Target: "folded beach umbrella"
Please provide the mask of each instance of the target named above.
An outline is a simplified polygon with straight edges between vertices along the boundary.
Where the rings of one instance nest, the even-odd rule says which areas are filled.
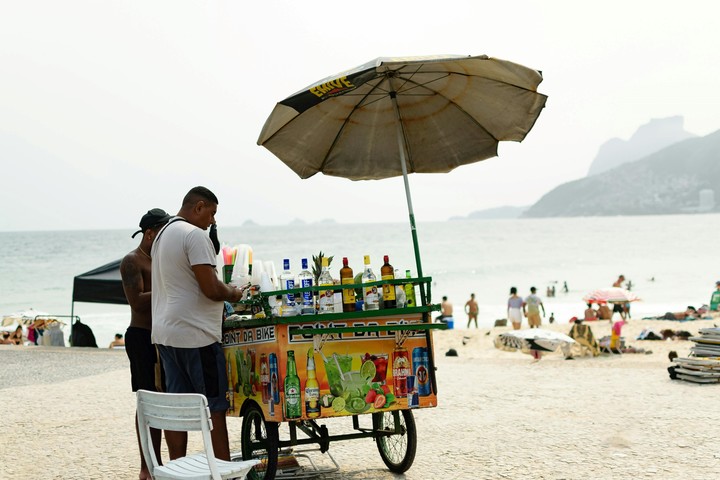
[[[641,300],[640,298],[631,291],[617,287],[609,287],[607,288],[597,289],[584,296],[583,299],[586,303],[627,303]]]

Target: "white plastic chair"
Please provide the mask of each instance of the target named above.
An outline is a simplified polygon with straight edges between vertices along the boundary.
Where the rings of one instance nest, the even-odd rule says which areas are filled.
[[[142,450],[152,477],[156,479],[194,479],[199,480],[244,479],[247,474],[260,460],[236,461],[226,461],[215,458],[211,437],[212,423],[206,397],[200,394],[182,394],[160,393],[143,390],[137,390],[137,416]],[[166,462],[164,465],[159,465],[151,441],[150,428],[175,431],[202,431],[205,453],[194,454]]]

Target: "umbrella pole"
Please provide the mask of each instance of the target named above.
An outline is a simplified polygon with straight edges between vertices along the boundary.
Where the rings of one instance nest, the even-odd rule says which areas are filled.
[[[410,223],[412,239],[413,243],[417,272],[419,278],[423,277],[419,248],[416,229],[414,213],[408,179],[405,148],[404,136],[402,128],[402,123],[396,97],[397,95],[394,90],[390,92],[390,96],[397,120],[396,124],[396,128],[400,160],[404,183]],[[422,281],[419,285],[420,289],[422,305],[426,305],[425,287]]]

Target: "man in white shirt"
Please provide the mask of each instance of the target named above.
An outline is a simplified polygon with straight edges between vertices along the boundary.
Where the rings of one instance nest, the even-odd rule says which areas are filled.
[[[522,305],[524,315],[527,317],[530,328],[539,328],[541,324],[540,313],[540,309],[542,309],[542,316],[545,317],[545,313],[544,306],[539,296],[536,295],[536,288],[531,286],[531,293],[524,301]]]
[[[217,197],[206,187],[194,187],[185,196],[180,210],[156,236],[152,249],[152,341],[158,346],[166,377],[166,391],[172,393],[201,393],[207,397],[213,423],[212,442],[216,458],[230,460],[230,455],[225,413],[229,406],[225,395],[228,386],[225,359],[221,342],[224,301],[237,302],[242,296],[242,290],[225,284],[218,278],[216,267],[216,254],[211,239],[205,232],[215,221],[218,203]],[[185,456],[187,448],[187,432],[166,432],[169,455],[173,459]]]

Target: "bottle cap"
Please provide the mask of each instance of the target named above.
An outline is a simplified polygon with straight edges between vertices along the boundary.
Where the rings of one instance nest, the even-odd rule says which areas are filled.
[[[329,266],[328,259],[327,257],[323,256],[322,259],[322,267],[327,267]]]
[[[307,270],[308,266],[308,259],[306,258],[302,258],[301,262],[302,268],[303,270]]]
[[[283,266],[284,270],[289,270],[290,268],[290,263],[289,259],[283,259]]]
[[[408,268],[408,270],[406,270],[406,278],[411,278],[411,272]]]
[[[384,255],[384,263],[387,263],[385,264],[389,263],[389,257],[388,255]]]
[[[370,257],[369,255],[365,255],[364,258],[364,263],[365,265],[369,265],[370,263]]]
[[[347,257],[343,257],[343,266],[346,267],[348,266],[348,259]]]

